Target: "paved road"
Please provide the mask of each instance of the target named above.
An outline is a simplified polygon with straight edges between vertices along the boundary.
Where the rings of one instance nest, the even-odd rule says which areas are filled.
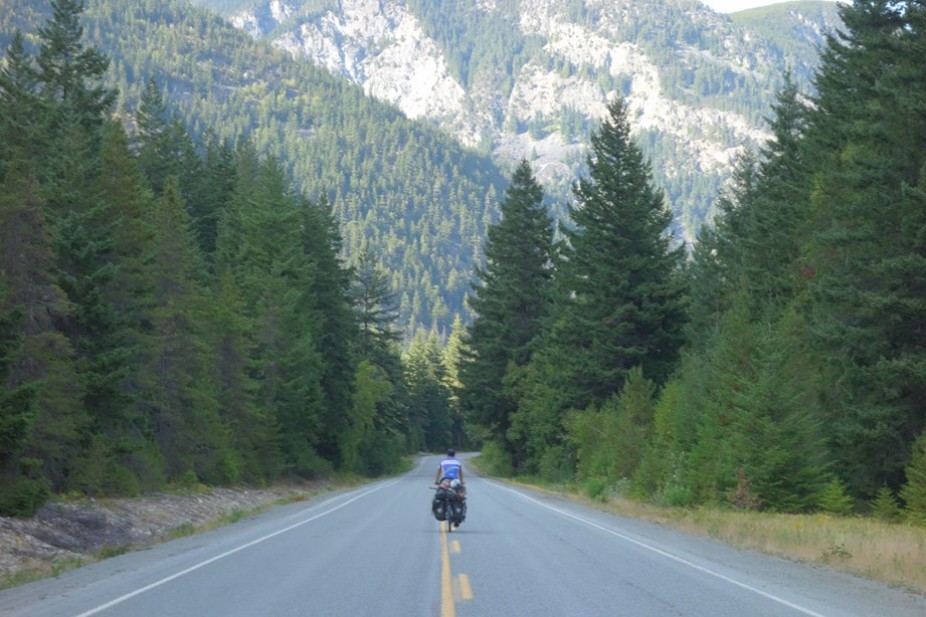
[[[0,615],[31,617],[270,617],[294,616],[457,617],[573,616],[582,617],[689,617],[926,616],[926,598],[840,574],[743,551],[646,523],[615,517],[560,500],[469,475],[469,517],[460,529],[448,534],[429,514],[430,484],[439,458],[430,456],[409,474],[360,488],[278,508],[212,532],[178,540],[65,573],[60,577],[0,592]]]

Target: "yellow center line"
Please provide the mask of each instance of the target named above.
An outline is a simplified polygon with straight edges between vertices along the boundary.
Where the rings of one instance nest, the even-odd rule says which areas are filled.
[[[459,595],[461,600],[473,600],[473,595],[469,579],[466,574],[458,574],[459,591]]]
[[[461,551],[461,546],[459,541],[457,540],[453,540],[450,544],[450,551],[455,554],[459,554]]]
[[[441,604],[441,617],[455,617],[455,606],[453,594],[453,585],[448,546],[447,533],[444,525],[440,524],[441,546],[441,561],[442,565],[441,578],[442,599]]]

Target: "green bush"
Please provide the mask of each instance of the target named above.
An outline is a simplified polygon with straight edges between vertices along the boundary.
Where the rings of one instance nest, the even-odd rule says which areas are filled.
[[[889,522],[894,522],[900,519],[901,512],[899,502],[891,489],[886,486],[882,486],[872,504],[872,514],[878,519]]]
[[[833,514],[844,515],[851,513],[853,506],[852,498],[848,494],[844,484],[839,479],[834,478],[827,484],[819,494],[817,504],[822,511]]]
[[[513,477],[514,471],[510,458],[502,444],[496,441],[489,441],[482,447],[479,459],[480,465],[487,473],[502,477]]]
[[[609,488],[609,484],[606,478],[600,477],[595,478],[590,478],[585,481],[584,488],[585,492],[589,498],[598,501],[603,502],[607,501],[610,492]]]
[[[658,505],[670,507],[686,507],[691,506],[694,502],[694,495],[690,488],[676,482],[671,482],[664,487],[661,491],[657,493],[655,501]]]
[[[20,478],[8,484],[4,483],[0,488],[0,515],[24,518],[34,516],[50,497],[50,489],[47,482],[43,479]]]

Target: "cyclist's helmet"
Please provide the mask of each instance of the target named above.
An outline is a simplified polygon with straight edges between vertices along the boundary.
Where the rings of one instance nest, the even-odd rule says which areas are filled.
[[[447,456],[453,458],[451,457],[455,457],[455,450],[451,449],[450,448],[447,452]]]

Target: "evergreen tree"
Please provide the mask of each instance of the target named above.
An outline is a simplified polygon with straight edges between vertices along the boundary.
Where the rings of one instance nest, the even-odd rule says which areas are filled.
[[[37,155],[45,151],[40,146],[47,136],[40,130],[45,117],[43,102],[38,96],[38,74],[32,58],[25,52],[24,37],[18,30],[14,35],[3,62],[0,62],[0,142],[4,143],[0,151],[0,178],[5,173],[9,165],[17,161],[37,160]]]
[[[201,251],[207,264],[213,264],[219,222],[222,211],[228,206],[236,184],[236,167],[234,150],[226,144],[212,140],[207,143],[202,165],[202,175],[195,181],[200,190],[191,197],[187,205],[191,215],[196,237]]]
[[[854,495],[870,498],[885,484],[894,490],[900,487],[911,444],[926,424],[926,381],[923,377],[924,353],[920,341],[926,313],[926,273],[923,243],[924,216],[923,177],[926,152],[921,148],[926,129],[921,85],[926,79],[926,67],[915,54],[924,47],[923,5],[880,1],[841,6],[840,12],[847,29],[842,35],[829,37],[816,83],[818,92],[807,130],[806,153],[817,172],[811,203],[817,230],[807,249],[814,331],[821,359],[830,371],[827,406],[835,411],[829,421],[840,475]]]
[[[628,375],[625,388],[598,408],[589,408],[570,415],[566,423],[570,438],[577,453],[577,479],[586,482],[613,484],[620,480],[631,477],[636,471],[644,455],[644,450],[653,430],[653,406],[655,385],[642,377],[640,366],[632,368]]]
[[[150,219],[155,232],[151,271],[153,305],[150,318],[150,333],[143,368],[146,395],[140,405],[165,461],[167,477],[179,480],[192,473],[196,478],[209,483],[235,482],[239,477],[241,464],[230,448],[230,434],[220,421],[217,401],[209,379],[208,364],[212,359],[205,345],[204,313],[206,309],[198,286],[203,277],[202,266],[176,179],[171,176],[166,180],[162,197],[156,201]]]
[[[439,343],[435,334],[426,335],[421,330],[415,337],[403,357],[408,394],[409,420],[411,424],[409,432],[413,442],[409,445],[416,450],[441,451],[453,444],[453,419],[451,414],[450,393],[446,386],[446,377]]]
[[[445,380],[444,385],[447,389],[450,397],[450,410],[452,421],[452,429],[453,438],[451,442],[458,449],[463,449],[469,438],[466,427],[466,420],[463,414],[460,396],[463,387],[460,379],[460,375],[465,349],[465,330],[461,316],[457,315],[454,320],[449,337],[442,353],[442,363],[444,368]]]
[[[568,246],[557,270],[558,296],[549,340],[569,407],[581,409],[591,404],[599,404],[620,391],[629,370],[641,365],[645,376],[662,385],[676,365],[685,321],[684,291],[680,274],[684,248],[672,246],[668,230],[672,219],[661,194],[652,185],[650,169],[639,148],[632,141],[625,103],[618,98],[609,105],[609,117],[591,137],[592,152],[588,159],[588,177],[580,179],[575,188],[576,203],[569,208],[569,215],[576,227],[564,230]]]
[[[356,343],[357,329],[351,303],[350,290],[352,272],[341,263],[341,238],[328,201],[323,197],[318,204],[303,199],[299,206],[302,217],[303,248],[306,262],[312,269],[311,282],[303,294],[304,311],[319,315],[316,333],[316,345],[323,361],[321,368],[321,387],[324,394],[324,415],[322,419],[318,448],[322,455],[331,460],[337,451],[344,451],[338,447],[338,436],[344,424],[344,417],[351,404],[352,392],[355,382],[355,360],[352,354]]]
[[[396,352],[396,348],[400,335],[397,329],[398,309],[385,272],[369,253],[363,251],[356,257],[353,269],[354,275],[351,287],[351,299],[359,330],[359,336],[355,353],[357,359],[366,359],[378,366],[389,375],[391,380],[401,378],[399,358]]]
[[[714,219],[701,227],[687,270],[690,294],[689,315],[686,342],[694,349],[702,349],[709,344],[724,313],[731,308],[731,303],[743,283],[743,240],[747,233],[747,213],[758,192],[758,162],[754,154],[747,150],[735,163],[731,186],[721,193],[717,201],[717,214]]]
[[[260,483],[276,479],[282,474],[284,463],[281,448],[280,425],[270,409],[261,404],[259,396],[259,381],[251,372],[252,322],[248,317],[238,289],[228,267],[222,267],[215,277],[214,289],[207,294],[206,302],[210,308],[206,322],[208,344],[212,361],[210,373],[220,416],[226,429],[230,433],[236,460],[240,461],[237,469],[229,468],[229,477],[238,476],[244,482]]]
[[[544,204],[542,190],[526,160],[522,160],[513,175],[500,207],[501,217],[497,224],[489,227],[484,249],[485,265],[477,270],[478,281],[474,286],[468,302],[475,316],[467,331],[459,375],[463,388],[461,403],[468,420],[481,426],[490,438],[505,443],[516,403],[512,392],[506,391],[504,380],[510,366],[521,367],[529,362],[549,304],[547,293],[552,271],[553,253],[553,224]],[[506,443],[506,450],[513,454],[514,446]]]
[[[327,465],[318,455],[316,448],[325,411],[322,377],[324,363],[319,348],[321,315],[310,303],[315,271],[305,255],[299,200],[288,188],[285,175],[276,160],[259,158],[249,144],[241,144],[237,152],[236,190],[222,221],[217,244],[216,269],[230,271],[243,303],[249,338],[249,370],[258,388],[259,406],[275,414],[281,430],[281,444],[288,470],[305,477],[324,470]]]
[[[773,135],[760,154],[757,184],[747,199],[741,201],[739,216],[745,219],[746,230],[737,240],[741,257],[742,276],[756,305],[757,312],[766,311],[770,306],[781,307],[791,300],[800,288],[799,259],[808,234],[810,215],[807,198],[811,184],[805,154],[801,147],[801,139],[806,128],[806,111],[800,101],[797,87],[787,73],[784,86],[777,96],[777,103],[773,106],[774,116],[769,122]]]
[[[54,105],[53,112],[49,118],[51,131],[57,133],[66,126],[61,124],[62,120],[69,117],[76,119],[78,125],[91,134],[98,133],[106,113],[111,109],[117,94],[100,84],[109,64],[109,59],[95,48],[85,46],[83,42],[83,28],[79,22],[86,6],[82,0],[51,0],[52,17],[38,32],[40,43],[37,60],[39,88],[42,98]]]
[[[900,495],[905,503],[904,513],[907,519],[921,525],[926,524],[926,431],[913,444],[911,458],[905,469],[906,475],[906,481],[901,490]]]
[[[29,461],[28,477],[45,481],[56,490],[71,488],[71,472],[76,468],[81,449],[80,437],[86,429],[86,417],[82,406],[83,378],[75,372],[74,351],[69,341],[56,328],[70,318],[72,308],[57,281],[51,231],[34,177],[18,164],[13,164],[0,186],[0,285],[6,289],[0,312],[21,315],[10,334],[19,345],[10,347],[6,355],[9,363],[5,386],[10,393],[33,391],[22,411],[32,413],[28,435],[17,454],[22,461]]]
[[[16,384],[9,379],[10,367],[21,350],[22,335],[17,326],[23,317],[21,310],[7,310],[2,286],[0,286],[0,373],[0,516],[32,516],[45,501],[49,493],[48,483],[40,472],[38,461],[23,456],[35,415],[36,383]]]
[[[137,130],[133,141],[140,168],[157,197],[164,192],[166,179],[171,175],[177,179],[182,197],[188,202],[195,202],[208,196],[201,190],[203,166],[202,160],[197,153],[192,139],[178,118],[169,112],[159,89],[154,80],[149,80],[142,94],[135,116]]]

